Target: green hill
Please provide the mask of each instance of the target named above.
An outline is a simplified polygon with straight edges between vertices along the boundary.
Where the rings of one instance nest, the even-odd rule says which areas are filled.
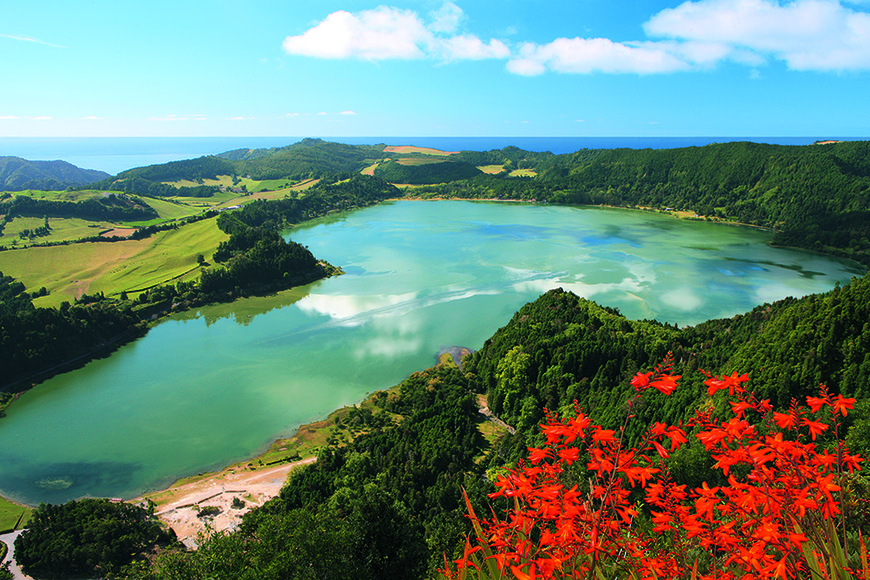
[[[102,171],[82,169],[64,161],[31,161],[16,157],[0,157],[0,191],[20,191],[28,189],[47,190],[62,190],[72,186],[83,186],[105,178],[110,175]]]
[[[249,150],[236,150],[217,155],[221,159],[232,161],[237,175],[249,175],[256,180],[278,179],[287,177],[296,178],[318,177],[326,173],[358,172],[373,161],[384,157],[384,145],[367,146],[359,145],[348,145],[315,139],[305,139],[297,143],[281,148]]]

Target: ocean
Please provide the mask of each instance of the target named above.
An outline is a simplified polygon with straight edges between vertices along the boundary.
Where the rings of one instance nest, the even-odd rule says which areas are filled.
[[[88,137],[84,138],[0,137],[0,156],[15,156],[31,160],[63,160],[82,168],[102,170],[114,175],[126,169],[215,154],[235,149],[281,147],[300,141],[303,137]],[[556,154],[570,153],[585,148],[598,149],[609,148],[662,149],[704,145],[721,142],[744,141],[785,145],[807,145],[821,139],[854,140],[854,138],[824,136],[820,137],[409,137],[322,137],[326,140],[350,144],[368,144],[411,145],[451,151],[466,150],[484,151],[513,145],[529,151],[549,151]]]

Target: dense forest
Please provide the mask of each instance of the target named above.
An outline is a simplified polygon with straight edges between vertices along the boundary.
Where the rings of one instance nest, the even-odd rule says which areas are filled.
[[[155,548],[168,546],[175,541],[174,533],[163,528],[153,514],[153,509],[105,499],[88,498],[59,505],[42,504],[34,510],[27,529],[15,541],[15,559],[26,575],[42,579],[94,578],[116,574],[135,561],[144,560]]]
[[[21,191],[29,189],[46,190],[62,190],[68,187],[86,185],[108,177],[108,174],[102,171],[82,169],[64,161],[33,161],[15,157],[6,156],[0,158],[0,191]]]

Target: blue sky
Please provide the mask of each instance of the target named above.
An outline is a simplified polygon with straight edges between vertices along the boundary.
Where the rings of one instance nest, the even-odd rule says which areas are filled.
[[[0,136],[817,136],[870,137],[870,0],[703,0],[684,2],[661,0],[372,0],[186,0],[137,2],[32,0],[6,3],[0,23],[0,59],[4,71],[0,102]]]

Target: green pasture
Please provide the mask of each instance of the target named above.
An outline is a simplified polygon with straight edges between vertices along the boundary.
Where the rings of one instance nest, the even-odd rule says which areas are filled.
[[[145,202],[157,212],[160,217],[160,221],[183,218],[198,214],[202,211],[202,207],[192,205],[186,201],[193,198],[187,198],[183,201],[178,198],[159,198],[149,197],[143,198]],[[202,198],[195,198],[201,200]]]
[[[19,234],[25,230],[34,230],[45,225],[45,218],[27,217],[17,217],[7,223],[0,238],[0,246],[9,248],[27,246],[38,243],[70,241],[97,235],[104,231],[111,229],[117,225],[110,222],[95,222],[77,218],[48,218],[48,222],[51,229],[50,235],[38,237],[31,239],[26,238],[22,239]]]
[[[219,243],[228,237],[217,228],[215,219],[208,219],[171,230],[158,233],[144,240],[129,240],[117,242],[72,244],[64,246],[38,247],[0,252],[0,271],[24,283],[28,291],[33,292],[44,286],[48,289],[49,295],[35,300],[37,306],[54,307],[65,301],[72,301],[83,293],[92,294],[102,292],[107,296],[114,296],[123,291],[133,292],[171,281],[195,279],[199,276],[198,255],[202,254],[206,260],[210,260]]]
[[[21,196],[30,197],[34,199],[42,200],[72,202],[83,201],[89,199],[106,195],[112,192],[104,192],[100,190],[67,191],[65,190],[60,191],[38,190],[22,190],[24,191],[8,192],[12,197]]]
[[[428,156],[424,157],[403,157],[396,160],[397,163],[407,166],[415,166],[442,163],[447,160],[442,157],[431,157]]]
[[[163,183],[177,187],[195,187],[201,185],[216,186],[233,187],[232,176],[225,175],[223,176],[219,176],[214,179],[203,179],[201,183],[193,180],[184,179],[172,181],[165,181]]]
[[[4,498],[0,497],[0,532],[13,531],[13,530],[23,528],[27,522],[32,509],[28,507],[16,504]]]
[[[532,169],[518,169],[510,172],[509,177],[537,177],[537,172]]]

